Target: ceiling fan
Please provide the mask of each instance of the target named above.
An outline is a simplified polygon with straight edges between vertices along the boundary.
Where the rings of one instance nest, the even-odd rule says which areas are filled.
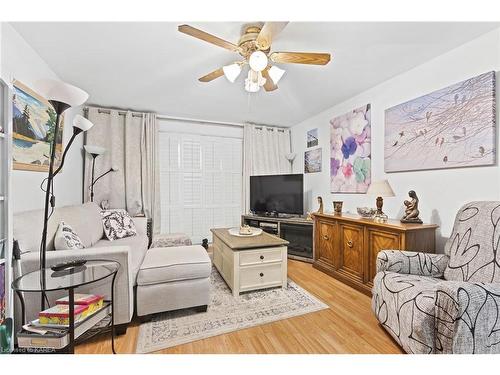
[[[209,82],[223,75],[231,82],[235,82],[243,67],[248,64],[250,68],[245,83],[245,90],[249,92],[258,92],[262,86],[267,91],[277,90],[277,83],[286,71],[271,63],[291,63],[321,65],[326,65],[330,60],[330,54],[326,53],[292,52],[271,52],[271,43],[289,22],[267,22],[262,25],[248,25],[244,27],[244,32],[236,45],[188,25],[178,25],[178,31],[215,45],[240,54],[244,59],[215,70],[200,78],[200,82]]]

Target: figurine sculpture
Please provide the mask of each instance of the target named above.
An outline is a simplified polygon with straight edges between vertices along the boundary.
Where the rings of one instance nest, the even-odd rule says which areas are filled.
[[[317,200],[319,204],[319,207],[317,211],[312,213],[311,212],[307,212],[307,215],[306,220],[313,220],[312,214],[317,213],[322,214],[323,212],[323,201],[321,196],[319,196],[318,195]]]
[[[403,223],[417,223],[422,224],[422,220],[419,217],[419,213],[418,206],[419,200],[417,196],[415,191],[411,190],[408,194],[411,199],[403,201],[406,207],[404,216],[399,220]]]
[[[318,195],[317,200],[319,204],[319,207],[317,211],[317,213],[318,213],[322,214],[323,212],[323,201],[321,196],[319,196]]]

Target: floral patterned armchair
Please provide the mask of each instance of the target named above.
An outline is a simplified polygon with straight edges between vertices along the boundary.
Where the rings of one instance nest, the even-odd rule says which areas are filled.
[[[445,254],[431,254],[393,250],[380,251],[377,260],[377,271],[372,292],[372,308],[381,324],[408,353],[500,353],[500,202],[480,201],[464,205],[457,214],[452,233],[445,246]]]

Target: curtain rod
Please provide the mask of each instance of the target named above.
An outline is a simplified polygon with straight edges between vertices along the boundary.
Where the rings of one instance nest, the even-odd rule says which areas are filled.
[[[205,120],[190,118],[169,116],[165,115],[157,115],[157,119],[164,120],[172,120],[186,122],[211,124],[223,126],[242,127],[246,124],[241,123],[231,122],[217,121],[209,120]],[[111,114],[111,109],[106,109],[89,106],[83,108],[83,112],[88,112],[89,108],[96,108],[99,113]],[[125,115],[129,112],[131,112],[133,117],[142,117],[142,113],[134,111],[116,110],[119,115]],[[286,129],[285,127],[279,126],[259,124],[253,123],[248,123],[250,124],[260,126],[266,126],[279,128]]]

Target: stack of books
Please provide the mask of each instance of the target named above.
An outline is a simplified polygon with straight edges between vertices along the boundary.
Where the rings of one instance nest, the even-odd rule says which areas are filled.
[[[26,348],[47,348],[60,349],[68,345],[69,310],[68,301],[68,296],[57,300],[54,306],[39,313],[39,318],[25,325],[18,335],[18,346]],[[75,339],[94,326],[106,317],[110,313],[109,302],[104,303],[104,296],[87,294],[75,294],[74,309],[75,333]]]
[[[104,296],[99,295],[81,294],[75,294],[74,303],[74,320],[77,324],[103,307]],[[60,299],[56,300],[56,305],[39,313],[39,325],[69,325],[69,304],[68,306],[69,298],[65,297]]]

